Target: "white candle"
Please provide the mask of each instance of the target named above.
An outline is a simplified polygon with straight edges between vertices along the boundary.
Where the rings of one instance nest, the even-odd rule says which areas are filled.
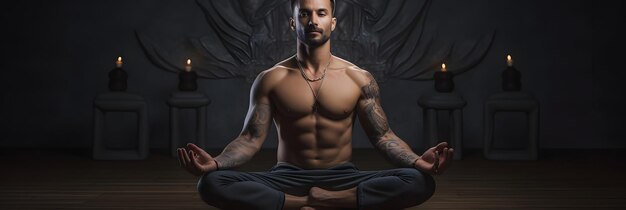
[[[441,70],[442,72],[446,72],[447,71],[445,63],[444,62],[441,66]]]
[[[123,63],[122,61],[122,57],[118,57],[116,62],[114,63],[116,63],[116,67],[119,68],[121,68]]]
[[[190,72],[192,68],[191,61],[191,59],[187,59],[187,62],[185,66],[185,71]]]
[[[512,67],[513,65],[513,61],[511,55],[507,55],[507,65],[508,67]]]

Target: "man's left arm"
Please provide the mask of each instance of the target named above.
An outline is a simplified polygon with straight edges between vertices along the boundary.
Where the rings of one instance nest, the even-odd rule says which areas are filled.
[[[447,143],[442,143],[434,147],[427,150],[421,157],[414,153],[408,144],[397,136],[390,128],[387,119],[380,102],[380,92],[379,87],[374,78],[369,73],[365,73],[368,80],[366,84],[361,87],[361,95],[357,107],[358,117],[371,143],[389,159],[393,163],[401,167],[414,167],[423,170],[432,174],[438,174],[442,172],[448,164],[446,160],[452,155],[452,150],[447,148]]]

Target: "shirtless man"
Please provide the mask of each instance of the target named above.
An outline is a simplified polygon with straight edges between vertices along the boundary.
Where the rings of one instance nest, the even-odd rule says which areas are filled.
[[[220,155],[213,157],[197,146],[188,143],[187,148],[179,148],[178,153],[181,166],[194,175],[202,176],[197,186],[202,199],[210,205],[223,209],[361,209],[401,209],[420,204],[432,196],[435,186],[432,176],[444,172],[452,160],[453,150],[444,142],[432,147],[419,156],[390,129],[379,99],[379,87],[370,73],[346,61],[332,55],[330,51],[330,34],[335,28],[337,19],[333,17],[334,0],[292,0],[293,15],[289,23],[297,35],[297,54],[260,73],[251,88],[249,109],[243,129],[237,138],[227,145]],[[372,145],[399,168],[380,171],[360,171],[350,163],[352,148],[352,127],[357,115]],[[268,172],[240,172],[231,170],[249,161],[260,148],[265,139],[272,119],[278,131],[278,163]]]

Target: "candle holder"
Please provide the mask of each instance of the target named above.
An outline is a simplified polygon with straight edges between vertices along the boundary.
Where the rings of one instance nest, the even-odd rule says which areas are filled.
[[[451,92],[454,90],[453,75],[451,72],[445,71],[438,71],[434,73],[435,86],[435,90],[439,92]]]
[[[128,75],[121,67],[117,67],[115,68],[109,72],[109,88],[110,90],[115,92],[124,91],[127,89],[127,81]]]
[[[194,71],[181,71],[179,74],[179,83],[178,87],[180,91],[196,91],[197,89],[197,79],[198,77],[196,72]]]
[[[521,89],[521,74],[517,69],[512,66],[508,66],[502,73],[502,89],[505,91],[520,91]]]

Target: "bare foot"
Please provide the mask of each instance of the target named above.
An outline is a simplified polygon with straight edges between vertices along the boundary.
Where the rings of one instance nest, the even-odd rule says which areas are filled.
[[[309,196],[296,196],[285,193],[285,197],[283,207],[284,210],[302,210],[304,205],[305,206],[306,206],[309,199],[307,197]],[[314,209],[306,209],[309,210],[316,210]]]
[[[342,208],[338,208],[326,207],[321,207],[317,206],[315,207],[307,206],[303,206],[305,207],[301,207],[300,210],[342,210]]]
[[[331,192],[318,187],[312,187],[309,192],[309,197],[313,202],[313,204],[317,204],[326,200],[330,199],[330,195],[329,195]]]
[[[309,192],[309,198],[308,202],[309,206],[315,206],[315,209],[319,209],[318,207],[349,208],[356,208],[356,188],[346,190],[338,191],[331,191],[327,190],[317,187],[312,187]]]

